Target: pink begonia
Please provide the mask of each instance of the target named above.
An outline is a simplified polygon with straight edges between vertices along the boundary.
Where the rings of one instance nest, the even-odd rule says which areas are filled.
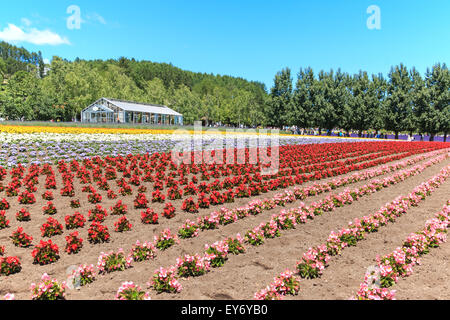
[[[275,221],[271,219],[268,223],[263,222],[259,225],[259,229],[263,231],[265,237],[268,238],[272,238],[276,237],[279,232],[279,229],[277,224],[276,221]]]
[[[82,279],[82,283],[84,282],[88,283],[94,281],[96,276],[96,272],[95,268],[93,264],[89,265],[83,264],[84,265],[80,265],[77,269],[72,271],[72,277],[75,278],[79,277]]]
[[[382,258],[377,256],[378,267],[381,277],[390,278],[397,282],[399,273],[395,273],[392,267],[389,263],[389,257],[393,257],[397,268],[402,276],[410,276],[413,272],[413,266],[420,263],[419,256],[426,252],[429,245],[433,243],[439,235],[444,234],[449,224],[449,218],[444,214],[450,210],[447,204],[440,212],[436,214],[434,218],[427,221],[423,230],[419,233],[414,233],[409,235],[401,248],[397,248],[390,254]],[[389,300],[394,299],[395,290],[389,290],[386,288],[369,288],[370,283],[366,274],[364,281],[360,286],[360,289],[352,299],[364,299],[377,300],[382,299]],[[420,192],[428,187],[428,181],[419,188],[415,188],[416,192]],[[449,171],[444,169],[439,176],[449,176]],[[429,181],[442,183],[443,180],[433,178]],[[447,241],[443,237],[438,240]],[[443,217],[443,220],[438,219]]]
[[[309,212],[305,211],[304,211],[300,209],[296,214],[296,220],[301,223],[306,223],[307,220],[309,215]]]
[[[339,235],[332,231],[329,236],[326,242],[326,245],[328,254],[333,255],[340,254],[341,250],[346,246],[346,244],[340,240]]]
[[[243,237],[240,235],[240,233],[238,233],[237,235],[236,233],[236,237],[235,240],[236,238],[241,245],[242,245],[244,241]]]
[[[152,279],[146,285],[155,287],[160,286],[165,289],[160,291],[168,290],[171,292],[181,292],[182,286],[178,281],[175,274],[176,272],[176,266],[172,266],[166,269],[160,267],[157,271],[156,269]]]
[[[235,211],[233,210],[229,210],[225,208],[221,208],[220,211],[219,215],[220,223],[224,225],[236,222],[238,219],[238,217]]]
[[[350,298],[352,300],[395,300],[395,295],[396,291],[394,290],[390,290],[386,288],[370,288],[366,283],[362,283],[359,290],[356,294],[355,296]]]
[[[266,210],[268,209],[269,210],[274,208],[278,206],[277,205],[274,199],[264,199],[263,201],[263,205]]]
[[[281,214],[276,214],[272,215],[271,220],[275,221],[280,229],[286,229],[295,227],[297,225],[295,213],[291,210],[287,211],[283,210],[279,213]]]
[[[186,219],[185,223],[182,225],[180,229],[183,229],[187,230],[193,227],[195,228],[195,231],[192,236],[195,237],[197,237],[199,233],[199,229],[198,224],[193,221],[189,220],[191,219]]]
[[[141,300],[151,300],[150,296],[148,292],[142,292],[142,290],[140,286],[136,285],[132,282],[123,282],[119,288],[116,294],[115,299],[118,300],[130,300],[127,295],[127,294],[136,293],[141,293],[142,295]]]
[[[256,245],[264,243],[264,231],[259,227],[261,226],[258,226],[253,229],[248,231],[247,232],[245,235],[245,241],[251,243],[252,245]]]
[[[205,250],[209,250],[207,249],[212,248],[214,249],[219,253],[225,256],[228,254],[228,243],[225,241],[217,241],[211,245],[205,244]]]
[[[193,272],[194,276],[208,272],[210,269],[210,262],[206,259],[197,254],[193,255],[184,255],[184,257],[176,259],[176,265],[175,265],[178,270],[178,272],[184,275],[188,276],[189,272]],[[192,271],[189,267],[193,267]]]
[[[287,269],[278,276],[274,278],[273,282],[269,284],[266,288],[254,294],[254,300],[282,300],[283,296],[290,294],[297,294],[299,290],[299,281],[295,277],[293,272]]]
[[[182,288],[181,284],[177,281],[179,280],[173,278],[169,281],[169,285],[174,288],[176,288],[177,293],[178,292],[181,292]]]
[[[177,243],[179,243],[179,240],[176,234],[172,234],[170,229],[164,229],[157,238],[157,236],[154,236],[154,241],[155,243],[161,240],[168,240],[172,239]]]
[[[41,278],[41,283],[37,287],[35,283],[31,283],[30,289],[32,293],[32,299],[34,300],[45,299],[49,299],[64,298],[65,296],[66,283],[64,280],[60,285],[56,279],[51,279],[47,273],[44,273]]]
[[[270,285],[255,294],[254,297],[255,300],[282,300],[283,296],[280,294],[279,294],[277,290],[274,286]]]
[[[296,200],[295,195],[292,191],[288,190],[286,190],[283,192],[284,194],[283,198],[282,198],[285,203],[291,203],[295,201]]]
[[[15,295],[13,294],[8,293],[6,294],[5,295],[2,300],[8,301],[13,300],[15,300]]]
[[[311,248],[306,252],[304,253],[301,261],[297,263],[297,266],[302,265],[306,265],[310,267],[318,273],[318,275],[321,275],[329,258],[329,257],[328,253],[320,251],[315,248]],[[326,246],[325,249],[326,251]]]
[[[101,252],[100,256],[98,258],[97,267],[99,274],[130,268],[133,258],[132,253],[126,256],[124,251],[121,247],[117,253],[111,251],[108,253]],[[116,262],[116,264],[111,264],[111,260]],[[115,261],[117,259],[120,261]]]
[[[153,243],[149,242],[146,242],[142,243],[138,240],[137,240],[135,245],[132,247],[131,252],[132,257],[133,255],[141,252],[145,253],[145,257],[144,257],[146,260],[154,258],[156,254],[156,249]]]
[[[236,215],[237,217],[242,219],[242,218],[250,216],[249,215],[248,208],[244,207],[240,207],[232,210]]]
[[[210,216],[198,217],[197,220],[197,225],[202,229],[211,229],[218,228],[218,227],[220,223],[220,217],[219,213],[215,212],[214,212],[209,215]]]

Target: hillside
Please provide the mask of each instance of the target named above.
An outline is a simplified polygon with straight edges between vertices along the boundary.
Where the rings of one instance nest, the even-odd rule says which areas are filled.
[[[0,42],[0,74],[4,83],[0,96],[0,115],[11,120],[19,119],[30,120],[55,120],[70,121],[79,116],[80,111],[89,104],[103,96],[120,99],[166,105],[185,115],[185,123],[190,124],[197,120],[203,120],[210,123],[215,122],[234,124],[256,125],[264,121],[263,108],[267,95],[265,85],[258,82],[251,82],[244,79],[230,76],[199,73],[183,70],[170,64],[124,58],[113,60],[81,60],[69,61],[60,57],[53,57],[47,76],[41,52],[35,53],[9,44],[5,42]]]

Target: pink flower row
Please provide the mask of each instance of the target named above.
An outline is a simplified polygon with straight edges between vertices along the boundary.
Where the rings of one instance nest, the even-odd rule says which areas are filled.
[[[320,215],[326,212],[332,211],[339,207],[352,203],[360,197],[364,195],[373,193],[391,185],[396,184],[410,176],[418,174],[436,162],[435,158],[422,165],[418,165],[412,168],[403,170],[398,173],[380,180],[374,180],[369,184],[353,190],[347,189],[343,192],[337,195],[329,195],[325,199],[312,203],[309,208],[303,204],[297,208],[287,211],[283,210],[279,215],[273,215],[268,223],[263,223],[246,233],[246,241],[253,245],[259,245],[263,243],[265,238],[273,238],[279,236],[280,229],[290,229],[295,227],[297,223],[306,223],[307,219],[313,219],[315,215]],[[332,232],[327,245],[334,254],[340,253],[341,238],[346,239],[352,246],[361,236],[354,227],[343,230],[342,233],[337,235]],[[303,271],[309,277],[315,277],[324,268],[323,262],[315,260],[306,264]],[[358,225],[361,225],[374,231],[379,227],[379,222],[369,217],[363,217],[362,221],[354,222]],[[422,191],[426,193],[426,185],[424,190]],[[396,205],[395,200],[393,205]]]
[[[413,168],[402,171],[377,183],[371,184],[352,191],[348,189],[337,195],[331,195],[324,199],[315,203],[308,207],[303,204],[298,208],[286,211],[282,210],[280,214],[276,214],[272,215],[270,221],[266,223],[262,223],[254,229],[248,231],[245,236],[244,241],[253,245],[259,245],[264,243],[264,238],[273,238],[281,235],[280,231],[294,228],[299,223],[305,223],[308,218],[313,219],[314,215],[319,215],[326,211],[331,211],[338,207],[352,203],[361,196],[380,190],[379,186],[383,186],[383,182],[387,181],[386,187],[392,184],[396,184],[410,176],[419,173],[436,161],[434,159],[423,165],[419,165]],[[315,277],[319,276],[330,258],[328,251],[328,244],[331,247],[330,252],[336,254],[340,252],[344,247],[351,245],[355,245],[357,241],[361,240],[364,235],[365,224],[364,224],[356,218],[355,222],[351,222],[348,228],[341,229],[336,235],[333,231],[330,237],[328,243],[317,248],[311,248],[304,256],[304,262],[298,271],[302,277]],[[178,270],[179,275],[189,271],[191,275],[202,275],[209,271],[208,256],[203,256],[197,255],[191,256],[186,256],[183,258],[178,258],[176,266],[172,266],[167,269],[159,269],[170,273],[169,281],[176,281],[177,277],[176,270]],[[415,192],[419,193],[430,189],[426,183],[415,189]],[[444,181],[437,178],[430,180],[432,184],[436,180],[440,182],[438,185]],[[448,171],[443,170],[442,175],[446,177]],[[167,292],[180,292],[173,288]],[[421,201],[416,195],[416,202]],[[368,217],[364,217],[367,221],[371,221]],[[263,296],[258,294],[258,298]],[[391,210],[396,209],[393,206]]]
[[[203,255],[198,254],[190,255],[185,255],[176,259],[176,264],[166,268],[158,268],[148,283],[148,286],[153,287],[156,291],[160,292],[177,293],[181,291],[182,287],[178,280],[181,277],[201,276],[211,271],[211,268],[221,267],[228,258],[228,254],[239,254],[245,252],[245,248],[243,244],[244,240],[238,233],[235,238],[231,237],[224,240],[216,242],[211,245],[205,245],[205,251]]]
[[[410,276],[413,272],[413,267],[420,263],[420,256],[428,253],[430,248],[434,248],[447,241],[447,230],[450,223],[449,217],[450,209],[450,199],[447,203],[440,212],[436,214],[434,218],[427,221],[423,230],[410,234],[404,242],[402,246],[397,248],[391,253],[382,257],[377,257],[377,267],[373,273],[366,273],[364,280],[361,284],[358,292],[350,299],[365,300],[391,300],[395,299],[395,290],[387,289],[397,283],[400,277],[405,277]]]
[[[390,203],[382,207],[374,215],[366,216],[348,223],[348,227],[343,228],[336,232],[332,231],[327,239],[326,243],[310,249],[304,253],[301,260],[297,262],[297,270],[301,278],[315,278],[320,277],[323,271],[328,264],[332,256],[339,254],[345,248],[351,246],[355,246],[358,241],[364,239],[365,233],[376,232],[380,226],[384,226],[389,222],[394,222],[396,218],[406,213],[407,209],[412,206],[417,206],[419,202],[429,195],[440,185],[445,181],[450,174],[450,165],[440,171],[440,173],[417,187],[406,197],[399,197]],[[283,294],[277,290],[272,283],[264,289],[254,294],[254,299],[282,299]],[[387,295],[386,291],[379,294]]]
[[[198,217],[196,222],[187,219],[183,225],[179,229],[178,234],[183,238],[198,237],[200,231],[219,228],[219,225],[225,225],[236,222],[240,219],[253,215],[257,215],[264,210],[271,210],[279,206],[283,206],[288,203],[293,203],[299,199],[304,199],[309,196],[313,196],[324,192],[328,192],[340,186],[344,186],[350,183],[354,183],[404,167],[409,164],[417,162],[443,152],[439,151],[423,155],[391,165],[382,167],[377,169],[372,169],[359,173],[355,173],[348,177],[344,177],[339,179],[335,179],[331,182],[320,184],[316,183],[311,186],[303,188],[294,187],[293,191],[288,190],[276,195],[271,199],[255,200],[251,201],[245,206],[234,209],[221,208],[219,212],[213,212],[208,216],[202,217]],[[367,186],[367,190],[361,190],[360,194],[372,192],[374,188],[381,188],[397,182],[402,181],[413,173],[418,174],[428,167],[444,160],[448,157],[448,153],[427,161],[425,164],[415,166],[411,169],[403,170],[399,173],[381,181],[375,179]],[[321,202],[318,206],[324,206]]]

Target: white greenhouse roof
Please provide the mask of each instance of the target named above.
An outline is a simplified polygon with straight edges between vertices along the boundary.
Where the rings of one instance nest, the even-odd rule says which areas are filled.
[[[182,116],[183,115],[165,106],[159,105],[148,104],[126,101],[106,98],[102,98],[114,105],[126,111],[142,112],[158,114],[162,114],[178,116]]]

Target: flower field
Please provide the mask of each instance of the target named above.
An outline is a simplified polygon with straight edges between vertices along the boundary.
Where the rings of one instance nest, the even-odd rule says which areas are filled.
[[[181,150],[190,150],[193,144],[205,149],[221,149],[234,145],[239,141],[247,145],[251,139],[260,136],[263,141],[270,140],[270,136],[259,135],[254,132],[249,133],[233,132],[229,135],[225,132],[208,132],[199,136],[193,131],[154,130],[134,129],[108,129],[57,127],[0,126],[0,165],[4,167],[12,167],[20,164],[56,164],[60,160],[82,160],[86,157],[99,156],[103,157],[120,155],[170,152],[177,144]],[[367,141],[376,139],[339,138],[333,137],[322,137],[318,138],[303,136],[279,135],[279,145],[331,143]]]
[[[361,139],[320,138],[280,135],[275,146],[271,136],[241,133],[231,135],[206,133],[197,136],[191,132],[180,133],[158,130],[109,129],[5,126],[0,132],[0,299],[287,299],[389,299],[403,297],[449,299],[450,290],[427,289],[427,296],[420,297],[421,288],[448,281],[450,275],[447,269],[433,276],[434,265],[444,263],[449,249],[446,239],[450,193],[450,148],[448,144],[437,142],[403,142]],[[372,266],[377,270],[380,287],[374,287],[367,269]],[[264,140],[262,144],[252,144],[255,138]],[[183,164],[174,158],[189,160]]]

